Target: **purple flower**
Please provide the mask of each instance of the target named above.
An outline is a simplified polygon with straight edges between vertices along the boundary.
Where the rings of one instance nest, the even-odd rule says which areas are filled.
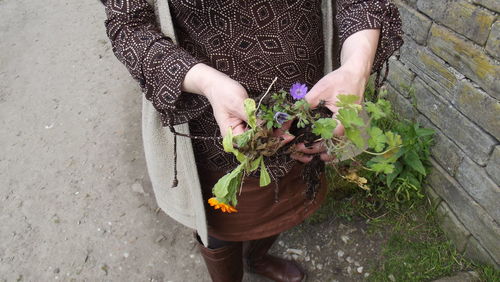
[[[301,99],[304,98],[307,93],[308,89],[306,85],[304,84],[298,83],[294,83],[296,84],[293,84],[290,90],[290,93],[295,100]]]
[[[282,125],[285,122],[289,120],[289,115],[287,113],[281,112],[276,112],[274,116],[275,121],[280,124]]]

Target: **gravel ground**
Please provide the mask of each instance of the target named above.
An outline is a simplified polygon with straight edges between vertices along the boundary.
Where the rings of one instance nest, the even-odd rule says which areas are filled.
[[[0,281],[208,281],[206,269],[192,239],[191,231],[158,212],[146,170],[141,141],[140,123],[141,95],[137,86],[114,56],[104,31],[104,10],[98,1],[54,1],[0,0],[0,223]],[[346,223],[333,219],[318,225],[302,225],[283,235],[272,251],[301,261],[310,272],[309,281],[357,281],[363,278],[367,270],[368,259],[377,255],[383,236],[376,235],[371,241],[367,239],[365,222]],[[247,275],[245,281],[265,281],[252,275]]]

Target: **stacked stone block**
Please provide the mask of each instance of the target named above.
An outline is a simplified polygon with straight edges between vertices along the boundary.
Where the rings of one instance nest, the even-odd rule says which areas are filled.
[[[436,143],[432,150],[432,162],[434,166],[427,180],[426,190],[440,217],[442,228],[458,249],[476,261],[490,264],[500,269],[500,81],[500,0],[392,0],[398,5],[403,21],[405,42],[398,57],[391,58],[388,82],[388,97],[393,103],[397,111],[407,118],[416,121],[425,126],[436,130]]]

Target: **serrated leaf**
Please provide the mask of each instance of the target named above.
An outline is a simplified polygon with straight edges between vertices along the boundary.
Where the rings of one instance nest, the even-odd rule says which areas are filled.
[[[367,112],[371,114],[371,117],[375,120],[377,120],[381,118],[386,117],[386,113],[376,104],[371,102],[366,102],[365,104],[365,108]]]
[[[371,168],[377,173],[391,174],[394,170],[394,165],[387,163],[373,163],[375,164],[371,164]]]
[[[338,113],[337,117],[344,127],[345,128],[351,128],[357,126],[363,126],[364,122],[362,118],[357,115],[359,114],[355,111],[356,110],[343,108],[339,110],[339,115]]]
[[[362,138],[360,130],[356,128],[345,128],[345,136],[357,146],[358,148],[363,149],[365,144],[363,138]]]
[[[266,186],[270,184],[271,182],[270,176],[264,163],[264,159],[262,157],[261,161],[260,172],[260,178],[259,183],[260,187]]]
[[[358,101],[360,97],[356,95],[348,94],[350,95],[342,94],[337,96],[338,100],[335,105],[340,108],[348,108],[353,106]]]
[[[314,122],[312,132],[313,133],[319,136],[324,139],[331,139],[333,136],[333,130],[337,127],[337,123],[334,119],[330,118],[321,118]]]
[[[410,150],[405,154],[403,158],[406,164],[410,166],[410,167],[418,172],[423,175],[426,175],[426,172],[424,167],[418,155],[414,150]]]
[[[402,144],[402,140],[400,135],[396,134],[395,133],[391,131],[390,131],[385,132],[385,133],[387,140],[387,144],[391,147],[397,147],[401,145]]]
[[[392,110],[391,108],[392,106],[390,101],[383,99],[379,99],[376,104],[385,114],[387,116],[391,114]]]
[[[252,128],[256,128],[256,113],[255,115],[256,109],[256,105],[254,100],[250,98],[248,98],[244,100],[244,108],[247,115],[248,121],[247,120],[248,125]]]
[[[377,127],[372,127],[367,130],[370,136],[370,137],[368,141],[368,146],[373,149],[377,152],[381,152],[385,147],[386,141],[386,137],[381,129]]]

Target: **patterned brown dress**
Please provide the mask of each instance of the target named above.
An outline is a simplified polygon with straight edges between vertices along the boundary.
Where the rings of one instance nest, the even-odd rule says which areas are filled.
[[[159,112],[165,126],[188,122],[192,136],[221,136],[208,101],[202,96],[181,92],[181,85],[187,71],[197,63],[203,62],[225,73],[242,84],[247,90],[250,97],[256,97],[265,91],[274,77],[278,77],[276,89],[288,89],[294,82],[302,82],[311,87],[322,77],[324,59],[321,7],[321,0],[261,0],[257,1],[237,0],[169,0],[170,7],[179,42],[178,47],[162,34],[156,24],[153,10],[145,0],[104,0],[107,16],[106,27],[116,55],[127,67],[134,78],[138,80],[144,93]],[[324,184],[315,202],[309,203],[303,195],[303,185],[297,177],[299,165],[286,154],[279,154],[265,160],[274,179],[280,183],[279,202],[271,204],[261,199],[274,199],[274,188],[261,188],[257,194],[251,180],[246,181],[238,208],[244,212],[228,215],[207,208],[207,216],[210,235],[225,240],[246,240],[273,235],[298,223],[318,207],[324,195]],[[338,45],[342,44],[351,34],[364,29],[381,29],[381,36],[372,71],[380,72],[383,64],[402,43],[401,23],[397,9],[387,0],[337,0],[336,24],[339,32]],[[236,166],[237,162],[233,155],[224,152],[219,140],[192,140],[205,197],[209,196],[211,188],[217,178]],[[251,214],[258,211],[266,216]]]

